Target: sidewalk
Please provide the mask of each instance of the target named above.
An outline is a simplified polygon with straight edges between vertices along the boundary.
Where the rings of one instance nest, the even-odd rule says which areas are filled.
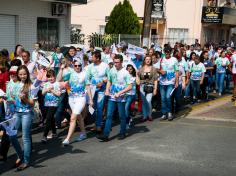
[[[231,95],[226,95],[226,96],[207,102],[195,105],[184,111],[186,112],[181,115],[183,118],[183,114],[187,119],[189,119],[208,120],[213,121],[232,122],[236,122],[236,107],[234,103],[235,102],[231,102]],[[185,114],[188,113],[187,115]]]

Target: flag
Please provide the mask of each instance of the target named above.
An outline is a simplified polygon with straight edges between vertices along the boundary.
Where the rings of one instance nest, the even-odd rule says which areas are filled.
[[[7,135],[12,136],[17,135],[17,131],[15,126],[16,124],[16,118],[11,118],[11,119],[1,122],[0,125],[3,126],[6,131]]]

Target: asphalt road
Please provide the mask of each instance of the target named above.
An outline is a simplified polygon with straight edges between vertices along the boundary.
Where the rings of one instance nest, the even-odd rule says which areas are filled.
[[[8,176],[20,175],[29,176],[45,175],[46,176],[52,175],[61,176],[67,175],[74,176],[135,176],[143,175],[148,176],[232,176],[236,176],[236,142],[235,138],[236,132],[236,123],[233,121],[227,121],[202,119],[201,114],[196,116],[197,112],[204,113],[204,111],[211,112],[209,116],[215,117],[214,113],[221,107],[221,112],[226,109],[221,118],[227,117],[227,119],[236,119],[236,108],[228,101],[222,105],[219,102],[213,103],[214,107],[203,106],[199,109],[196,107],[185,112],[178,118],[171,122],[160,122],[158,118],[152,122],[138,123],[130,130],[127,138],[123,140],[118,140],[116,136],[119,130],[119,126],[114,126],[111,135],[111,141],[107,142],[99,142],[91,132],[88,139],[81,142],[73,142],[69,147],[63,147],[61,143],[65,136],[67,129],[59,131],[59,138],[50,141],[45,145],[40,142],[42,134],[35,131],[33,137],[34,146],[31,167],[21,172],[17,172],[11,167],[17,157],[11,147],[9,159],[6,163],[0,163],[0,171],[1,175]],[[78,133],[73,136],[77,137]]]

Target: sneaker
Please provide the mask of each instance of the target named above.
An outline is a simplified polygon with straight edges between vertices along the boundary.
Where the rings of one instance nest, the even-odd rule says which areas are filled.
[[[219,92],[219,96],[222,96],[221,92],[220,94]]]
[[[119,134],[118,140],[123,140],[127,137],[126,136],[125,134]]]
[[[167,118],[166,114],[163,114],[161,118],[159,119],[162,121],[167,120]]]
[[[47,140],[48,139],[56,138],[57,136],[57,134],[51,134],[47,136]]]
[[[65,139],[62,143],[64,146],[68,146],[70,144],[69,140]]]
[[[146,122],[148,120],[146,118],[142,117],[140,120],[140,122]]]
[[[42,143],[46,143],[47,142],[47,138],[45,137],[44,136],[41,140]]]
[[[172,113],[169,112],[168,115],[168,121],[172,121],[173,120],[173,116]]]
[[[96,138],[101,140],[103,142],[108,142],[109,140],[110,139],[106,136],[102,135],[97,135]]]
[[[85,134],[80,134],[80,135],[77,139],[77,141],[82,141],[86,139],[87,139],[87,135]]]

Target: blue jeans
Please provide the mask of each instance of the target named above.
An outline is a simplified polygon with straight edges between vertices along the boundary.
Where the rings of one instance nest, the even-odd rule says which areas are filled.
[[[120,122],[120,134],[125,134],[126,132],[126,123],[125,106],[125,102],[117,102],[109,100],[108,99],[107,116],[104,130],[103,132],[104,136],[108,137],[110,133],[111,126],[112,124],[113,114],[116,108],[117,105],[118,107],[119,116]]]
[[[182,84],[178,84],[180,85],[175,89],[174,97],[175,103],[175,110],[178,110],[180,108],[181,104],[182,90]]]
[[[21,147],[17,139],[17,136],[11,136],[10,139],[12,143],[12,144],[16,151],[19,159],[24,162],[24,163],[29,164],[30,160],[31,148],[31,131],[32,123],[34,115],[33,112],[25,112],[19,113],[21,112],[16,112],[13,117],[14,118],[16,118],[16,129],[19,130],[22,125],[22,133],[23,147],[24,151],[22,151]]]
[[[130,118],[130,107],[131,103],[135,100],[136,96],[134,95],[128,95],[126,98],[125,108],[125,112],[127,120],[127,124],[129,122]]]
[[[142,102],[142,106],[143,116],[144,119],[151,117],[152,113],[152,99],[153,93],[145,93],[144,90],[144,86],[142,83],[140,86],[140,90]]]
[[[232,75],[228,73],[226,73],[226,78],[225,76],[226,82],[226,83],[225,87],[228,91],[230,87],[230,83],[232,79]]]
[[[94,98],[93,99],[95,112],[94,112],[93,116],[95,120],[96,126],[97,128],[101,128],[102,124],[103,114],[104,101],[105,97],[104,89],[100,89],[96,91],[94,95]]]
[[[67,93],[62,93],[60,97],[59,104],[57,108],[57,110],[55,114],[55,118],[56,126],[60,127],[61,125],[62,117],[64,114],[66,118],[66,115],[63,113],[65,113],[65,109],[68,105],[68,98]]]
[[[190,97],[190,89],[191,91],[190,81],[189,83],[186,87],[185,92],[184,91],[185,95],[183,96]]]
[[[197,98],[200,92],[200,80],[190,80],[191,87],[193,91],[193,97]]]
[[[225,73],[216,73],[216,81],[218,89],[218,92],[221,93],[223,92],[224,86]]]
[[[164,114],[171,112],[172,112],[172,98],[170,94],[174,87],[174,85],[172,84],[170,85],[160,85],[161,101],[161,112]]]

